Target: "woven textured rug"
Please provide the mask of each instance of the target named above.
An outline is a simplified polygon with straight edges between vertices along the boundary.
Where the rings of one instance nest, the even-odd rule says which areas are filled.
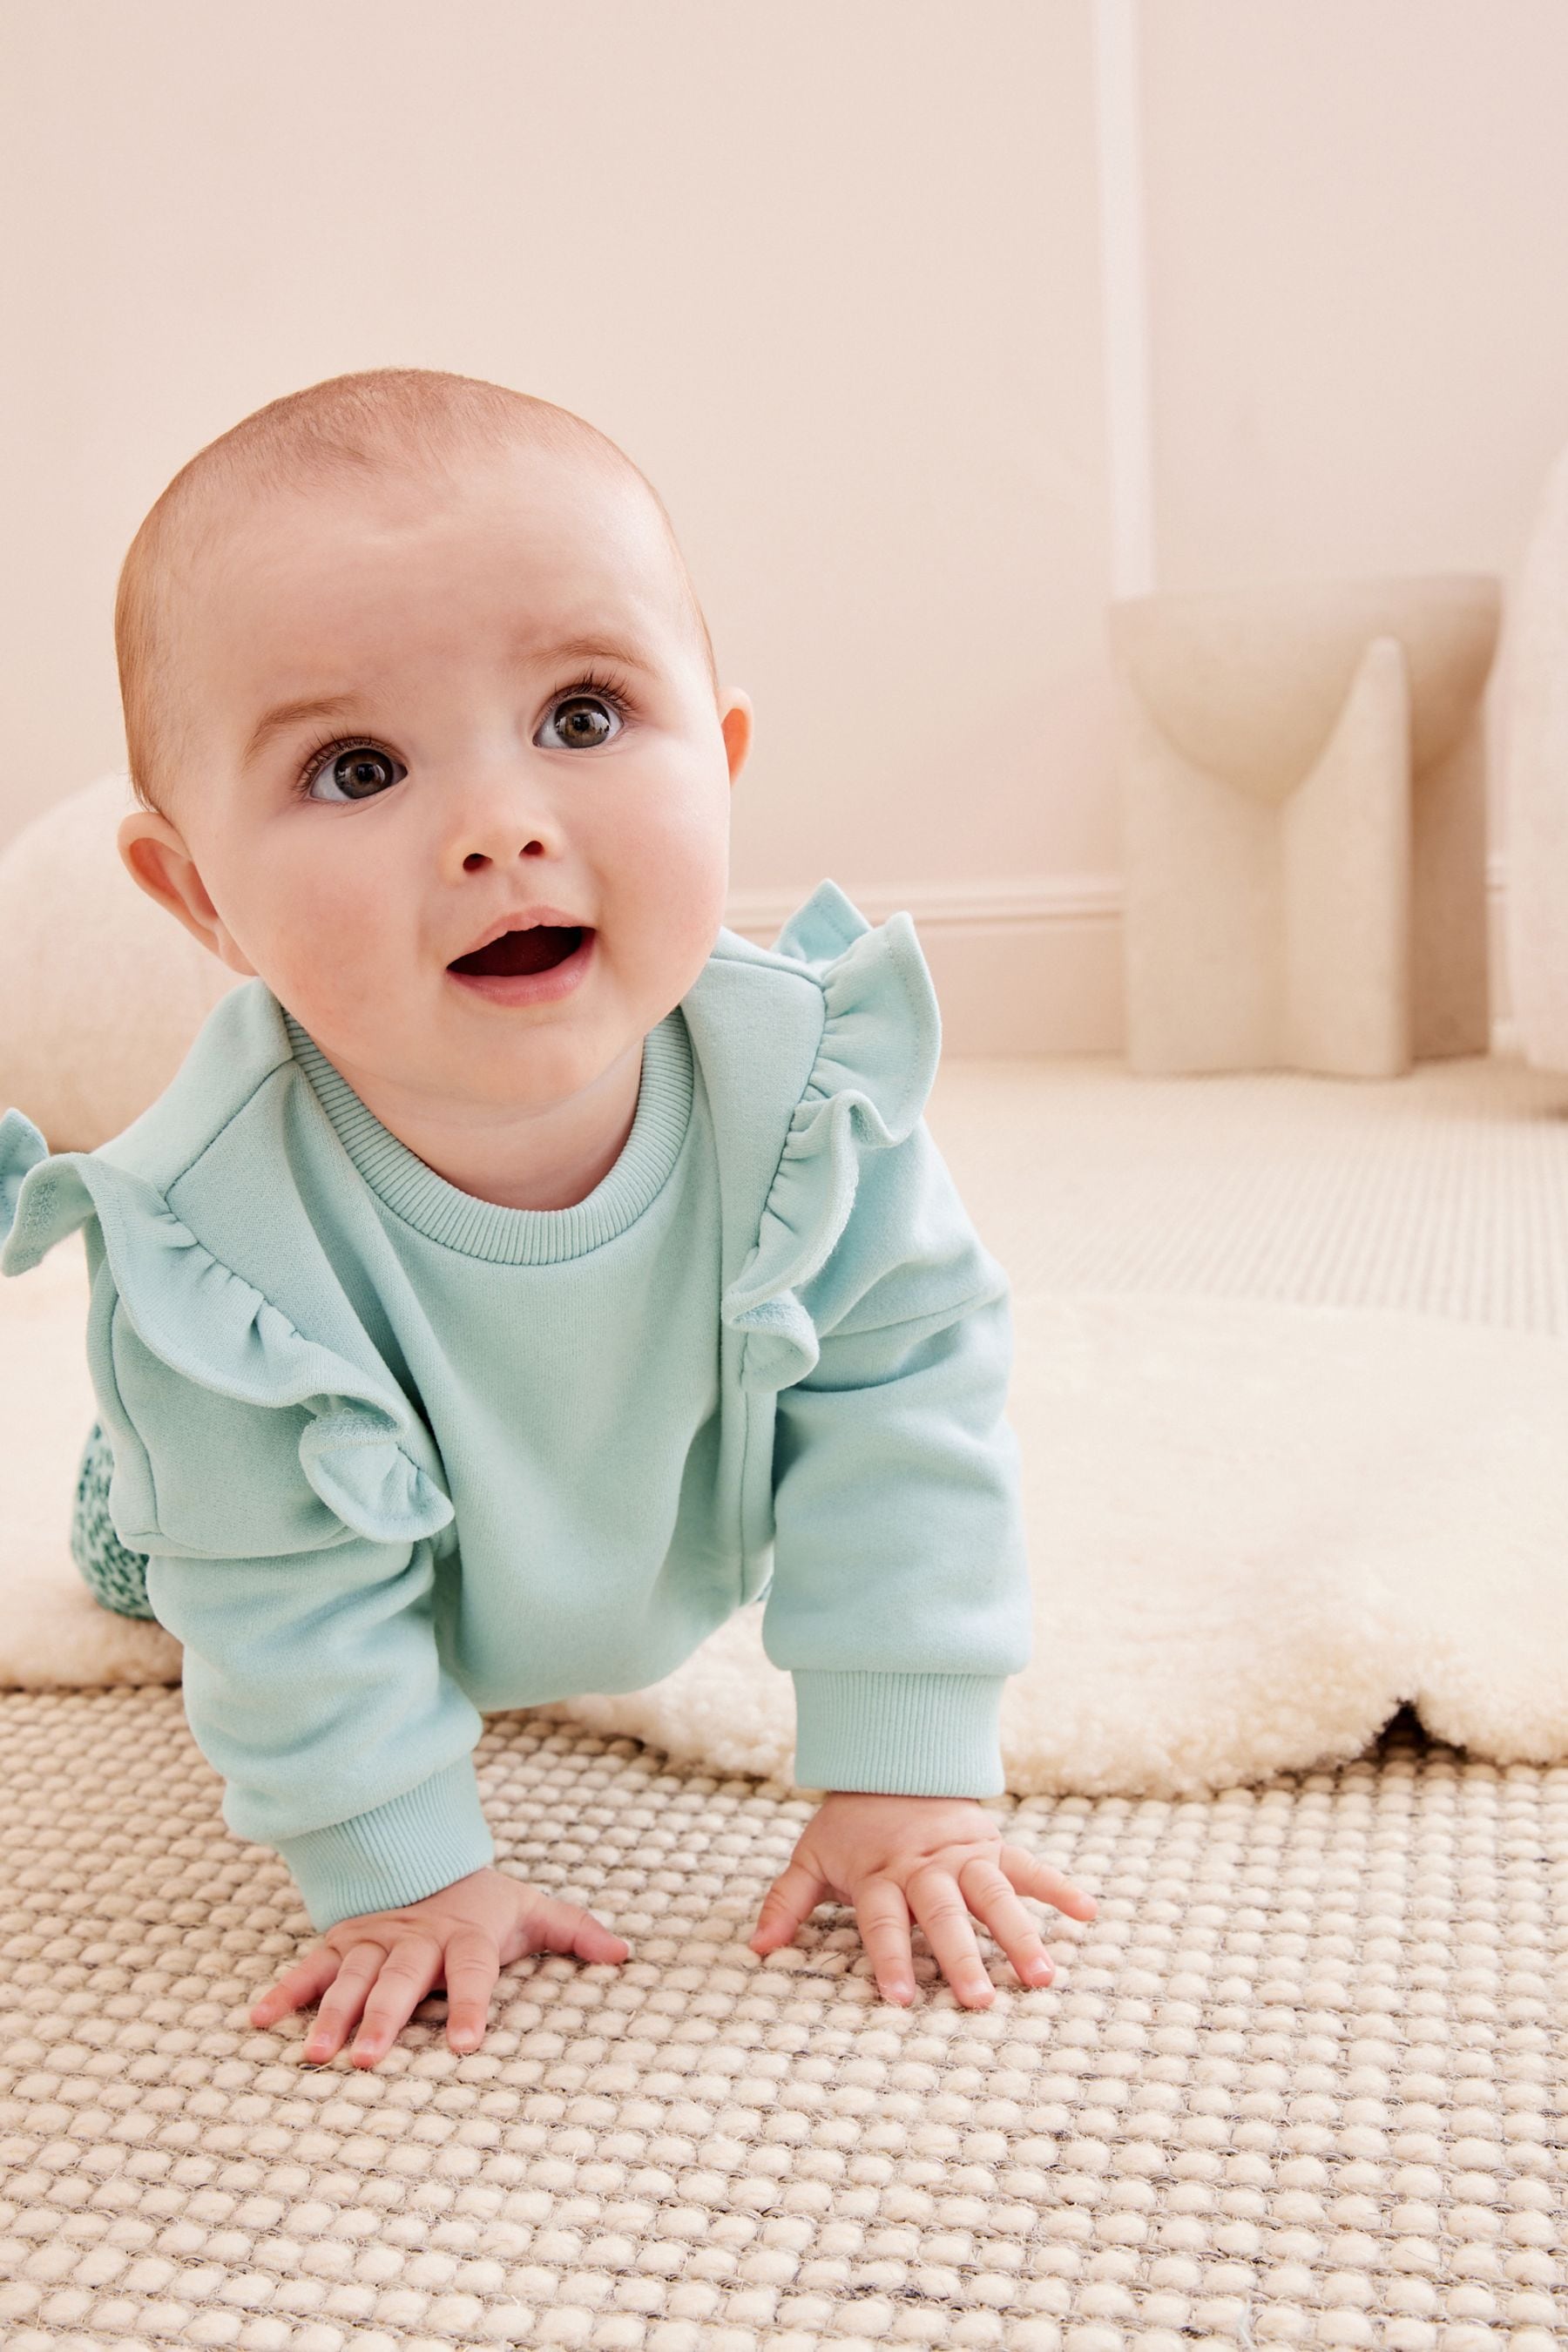
[[[855,2339],[1074,2352],[1299,2344],[1548,2352],[1568,2339],[1564,2270],[1568,1766],[1467,1757],[1401,1714],[1363,1756],[1197,1797],[1037,1794],[993,1801],[1005,1831],[1093,1892],[1100,1913],[1087,1927],[1040,1913],[1059,1972],[1050,1988],[1025,1992],[981,1931],[994,1990],[984,2009],[962,2009],[916,1937],[918,1997],[907,2013],[878,2000],[851,1914],[822,1906],[792,1945],[759,1962],[744,1939],[812,1805],[778,1780],[699,1770],[552,1708],[489,1718],[478,1760],[503,1866],[588,1904],[633,1947],[620,1969],[533,1957],[505,1971],[478,2053],[448,2052],[435,1996],[376,2071],[300,2065],[301,2018],[258,2034],[245,2010],[310,1933],[279,1861],[224,1830],[216,1781],[185,1733],[178,1689],[156,1685],[0,1696],[0,2336],[9,2351],[196,2344],[295,2352],[566,2345],[629,2352],[805,2352]],[[1173,1296],[1367,1308],[1544,1343],[1563,1334],[1566,1084],[1499,1064],[1426,1066],[1394,1088],[1291,1078],[1136,1081],[1113,1066],[961,1064],[944,1067],[931,1123],[989,1243],[1035,1296]]]
[[[504,1972],[480,2051],[455,2056],[432,1999],[375,2072],[299,2063],[300,2029],[257,2033],[244,2010],[305,1926],[279,1864],[226,1838],[172,1690],[13,1696],[2,1706],[8,1853],[0,2112],[0,2330],[9,2349],[178,2342],[273,2352],[563,2344],[625,2352],[802,2352],[850,2339],[1073,2352],[1296,2344],[1556,2351],[1568,2327],[1562,2264],[1568,1770],[1482,1766],[1394,1730],[1368,1759],[1199,1802],[1027,1799],[1001,1805],[1007,1831],[1097,1894],[1099,1918],[1049,1937],[1060,1974],[1046,1991],[1019,1990],[1002,1963],[989,2010],[960,2009],[922,1953],[910,2012],[878,2000],[851,1916],[819,1910],[795,1945],[757,1962],[744,1937],[810,1806],[767,1784],[672,1772],[656,1752],[531,1716],[491,1719],[479,1752],[480,1787],[508,1867],[590,1905],[633,1945],[620,1969],[535,1958]]]

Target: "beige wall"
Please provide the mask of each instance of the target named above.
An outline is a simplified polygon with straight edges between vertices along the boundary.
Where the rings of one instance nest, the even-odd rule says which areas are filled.
[[[1257,7],[1246,0],[1184,0],[1142,12],[1157,560],[1162,587],[1203,589],[1265,576],[1509,567],[1516,562],[1542,476],[1568,435],[1568,12],[1558,0],[1314,0],[1306,7]]]
[[[826,873],[878,916],[900,904],[916,914],[958,1050],[1114,1048],[1120,1042],[1117,822],[1103,608],[1115,575],[1110,512],[1131,460],[1109,429],[1127,345],[1105,347],[1100,202],[1124,221],[1142,180],[1153,584],[1178,587],[1337,571],[1517,566],[1539,483],[1568,429],[1568,155],[1557,100],[1568,82],[1568,16],[1556,0],[1319,0],[1291,10],[1240,0],[1126,1],[1142,112],[1133,174],[1107,133],[1096,42],[1123,1],[803,0],[786,12],[719,0],[271,0],[262,12],[194,0],[4,0],[0,7],[0,278],[15,364],[0,373],[5,512],[0,845],[43,806],[122,759],[110,632],[114,572],[141,513],[194,447],[271,395],[342,369],[402,361],[492,375],[579,409],[621,442],[661,487],[708,607],[721,670],[754,697],[759,738],[735,803],[731,919],[763,936]]]
[[[1258,7],[1245,0],[1183,0],[1142,10],[1155,549],[1161,587],[1202,589],[1259,578],[1449,569],[1491,570],[1514,580],[1545,472],[1568,436],[1568,12],[1558,0],[1313,0],[1310,7]],[[1506,638],[1490,694],[1494,1034],[1510,1043],[1505,954],[1507,814],[1500,785],[1508,669]]]

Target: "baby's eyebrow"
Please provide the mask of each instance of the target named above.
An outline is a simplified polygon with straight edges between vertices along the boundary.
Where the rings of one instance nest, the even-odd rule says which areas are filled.
[[[524,648],[537,663],[575,661],[605,656],[656,678],[659,674],[654,656],[637,642],[610,631],[591,630]]]
[[[353,703],[348,696],[333,696],[299,700],[278,706],[264,715],[254,730],[242,757],[242,766],[249,767],[276,735],[303,721],[343,718],[353,710]]]
[[[536,661],[575,661],[605,656],[657,678],[658,672],[654,660],[644,648],[610,632],[590,631],[532,648]],[[277,735],[303,721],[347,718],[355,705],[349,694],[295,700],[277,707],[263,715],[252,733],[242,756],[242,767],[249,767]]]

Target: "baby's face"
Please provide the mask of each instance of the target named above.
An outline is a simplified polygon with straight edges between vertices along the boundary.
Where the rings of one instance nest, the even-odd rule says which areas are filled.
[[[236,971],[258,973],[351,1082],[424,1105],[542,1108],[591,1085],[676,1005],[700,975],[723,919],[731,783],[749,742],[750,704],[738,693],[719,708],[657,514],[640,495],[579,460],[519,448],[464,469],[457,484],[406,474],[243,503],[179,599],[182,744],[173,799],[180,833],[216,915],[216,949]],[[541,903],[587,930],[571,991],[520,1002],[465,982],[449,970],[507,917]]]

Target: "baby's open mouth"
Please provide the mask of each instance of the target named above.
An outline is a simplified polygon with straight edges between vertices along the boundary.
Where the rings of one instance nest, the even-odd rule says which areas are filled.
[[[563,928],[539,924],[524,929],[508,931],[480,949],[457,959],[447,967],[451,971],[482,976],[505,976],[533,973],[549,969],[573,954],[585,935],[585,927]]]

